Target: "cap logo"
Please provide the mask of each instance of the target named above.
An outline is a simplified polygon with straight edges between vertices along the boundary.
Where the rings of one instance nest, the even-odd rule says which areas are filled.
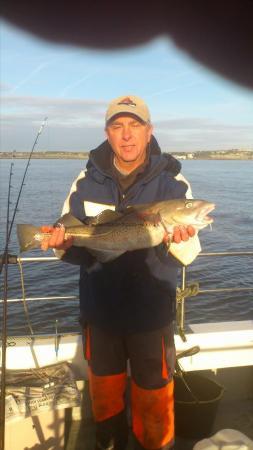
[[[118,103],[118,105],[126,105],[135,107],[136,106],[136,102],[135,104],[129,97],[127,97],[125,98]]]

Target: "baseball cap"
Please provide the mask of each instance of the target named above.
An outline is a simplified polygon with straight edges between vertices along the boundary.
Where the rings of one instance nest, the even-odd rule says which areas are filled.
[[[106,124],[115,116],[121,113],[125,113],[132,114],[139,118],[145,123],[150,122],[150,113],[148,108],[144,100],[139,97],[132,95],[128,95],[124,96],[120,96],[110,102],[108,108],[106,112],[105,118]]]

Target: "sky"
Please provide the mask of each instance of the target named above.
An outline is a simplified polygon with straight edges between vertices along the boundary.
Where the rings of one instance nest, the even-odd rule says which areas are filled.
[[[105,139],[104,128],[104,115],[110,100],[118,96],[138,95],[144,99],[149,107],[154,127],[154,134],[158,140],[163,151],[187,151],[202,150],[253,149],[253,92],[237,85],[202,66],[176,47],[167,37],[160,37],[143,45],[122,50],[102,51],[56,44],[42,40],[2,21],[0,31],[0,59],[1,130],[0,151],[30,151],[36,135],[45,117],[49,117],[36,148],[41,151],[88,151],[98,145]]]

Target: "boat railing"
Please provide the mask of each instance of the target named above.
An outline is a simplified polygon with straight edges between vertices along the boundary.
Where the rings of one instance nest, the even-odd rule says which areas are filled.
[[[177,325],[179,334],[184,342],[186,340],[185,331],[185,299],[194,295],[219,293],[226,292],[232,292],[253,291],[253,287],[229,287],[202,289],[195,285],[187,285],[187,266],[181,266],[180,286],[177,292]],[[10,256],[9,260],[10,264],[18,264],[22,266],[23,263],[37,263],[54,262],[58,263],[61,261],[56,257],[52,256],[30,257],[24,257]],[[202,258],[204,257],[211,258],[213,257],[217,258],[224,257],[253,257],[253,251],[227,251],[225,252],[201,252],[198,256]],[[31,297],[25,297],[25,301],[56,301],[75,300],[79,297],[75,295],[66,295],[62,296]],[[22,302],[23,298],[14,298],[8,299],[8,303],[15,303]],[[1,298],[0,303],[4,301]]]
[[[33,263],[42,263],[53,262],[58,263],[60,262],[59,258],[51,256],[33,257],[20,257],[12,255],[9,255],[9,264],[13,265],[14,264]],[[28,297],[26,296],[25,300],[30,302],[33,301],[44,301],[48,300],[52,301],[57,300],[76,300],[78,297],[75,295],[68,295],[66,296],[57,296],[35,297]],[[17,303],[22,302],[23,298],[9,298],[7,303]],[[2,303],[4,299],[0,299],[0,303]]]
[[[226,292],[234,292],[249,291],[253,291],[253,287],[229,287],[206,289],[201,289],[197,288],[193,294],[191,294],[191,290],[187,289],[187,266],[182,266],[181,271],[181,287],[179,290],[181,294],[177,300],[177,325],[179,334],[182,340],[186,342],[185,329],[185,301],[187,296],[203,294],[208,294]],[[201,252],[197,257],[243,257],[247,256],[249,257],[253,257],[253,251],[229,251],[224,252]]]

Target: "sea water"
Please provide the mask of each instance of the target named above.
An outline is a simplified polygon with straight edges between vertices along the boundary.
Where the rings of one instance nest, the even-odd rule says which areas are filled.
[[[208,200],[216,204],[216,210],[210,214],[215,218],[211,229],[207,228],[199,232],[203,252],[212,252],[253,251],[253,161],[231,161],[187,160],[182,162],[182,172],[191,184],[194,197]],[[74,179],[86,165],[85,160],[32,160],[28,172],[15,221],[17,223],[31,223],[35,225],[52,224],[60,217],[62,206]],[[199,256],[187,269],[187,282],[200,282],[200,289],[241,288],[253,287],[253,256],[229,257],[213,257],[208,258]],[[209,322],[253,319],[253,291],[236,291],[221,293],[206,293],[186,300],[186,322]],[[23,263],[26,297],[78,296],[78,284],[79,268],[62,262],[56,263]],[[28,303],[30,319],[35,333],[54,332],[57,320],[58,332],[74,331],[78,326],[79,304],[78,299],[57,301],[52,300],[31,302]],[[0,253],[3,253],[6,230],[6,217],[9,173],[11,160],[0,160]],[[8,307],[8,334],[26,333],[27,329],[23,306],[10,303]],[[15,160],[13,170],[10,211],[12,216],[13,209],[26,164],[25,160]],[[20,278],[18,266],[9,266],[9,283],[8,298],[22,297]],[[18,250],[15,225],[14,225],[8,253],[17,254]],[[52,251],[44,252],[35,250],[22,256],[53,256]],[[0,277],[0,295],[2,298],[3,273]]]

